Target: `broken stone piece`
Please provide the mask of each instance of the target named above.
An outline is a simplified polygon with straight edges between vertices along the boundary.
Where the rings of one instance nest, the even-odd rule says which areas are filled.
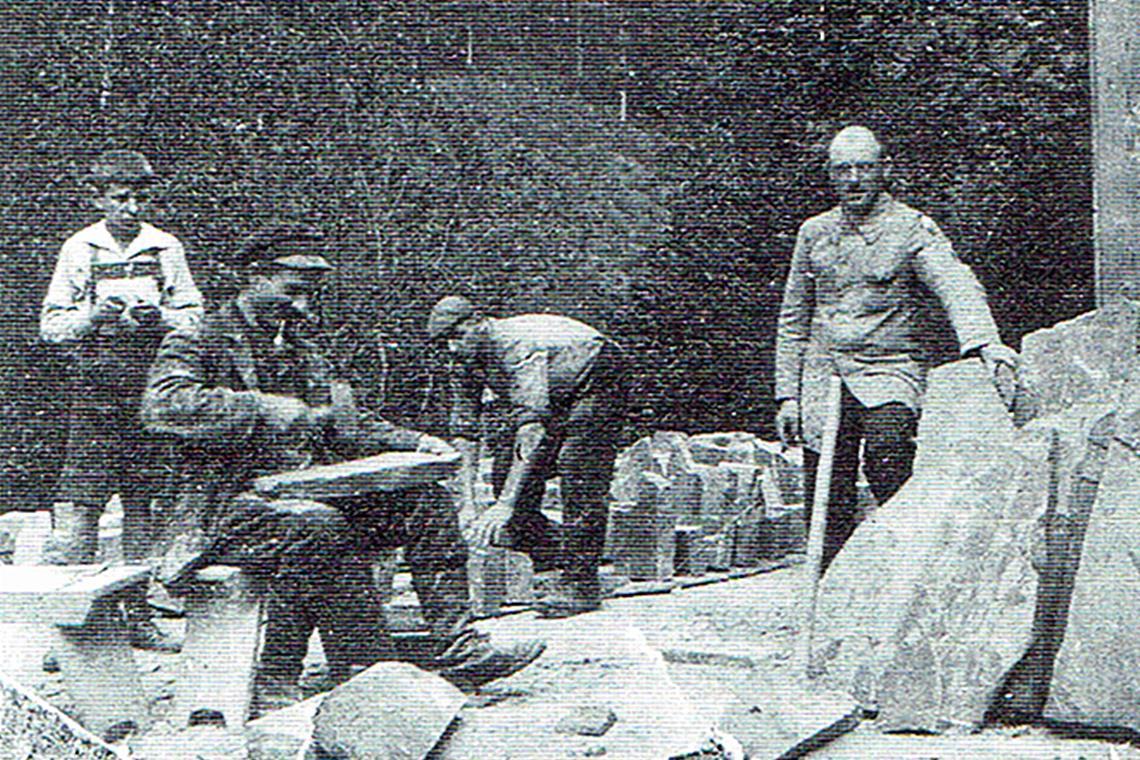
[[[577,707],[568,714],[561,718],[555,728],[558,733],[597,737],[602,736],[617,722],[617,715],[607,707],[599,705],[583,705]]]
[[[428,754],[444,733],[466,700],[461,691],[441,677],[405,663],[383,662],[369,668],[333,690],[327,695],[314,716],[314,744],[326,754],[356,760],[379,758],[418,760]]]
[[[1027,419],[1060,411],[1081,400],[1108,401],[1128,378],[1136,359],[1136,337],[1140,328],[1140,304],[1122,299],[1096,310],[1023,336],[1018,376],[1024,392],[1018,403],[1018,418]]]
[[[0,674],[0,723],[3,727],[3,739],[0,746],[13,753],[7,757],[50,758],[83,758],[87,760],[117,760],[128,757],[129,751],[124,747],[117,747],[105,743],[74,720],[46,702],[32,691]]]
[[[739,691],[721,719],[720,728],[740,742],[750,758],[770,758],[799,757],[854,729],[859,723],[861,712],[858,704],[847,694],[811,688],[808,684],[792,681],[785,682],[772,678]]]

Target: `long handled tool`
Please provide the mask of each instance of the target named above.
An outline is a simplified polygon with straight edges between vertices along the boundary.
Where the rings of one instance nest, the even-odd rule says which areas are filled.
[[[815,629],[820,580],[835,451],[840,417],[842,382],[838,376],[833,374],[829,380],[822,443],[815,481],[815,486],[808,540],[806,577],[807,593],[806,618],[801,628],[801,637],[797,654],[797,671],[809,675],[810,663]]]

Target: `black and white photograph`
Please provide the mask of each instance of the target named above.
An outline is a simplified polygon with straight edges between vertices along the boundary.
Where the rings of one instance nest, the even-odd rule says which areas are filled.
[[[0,0],[0,748],[0,760],[816,760],[1140,760],[1140,0]]]

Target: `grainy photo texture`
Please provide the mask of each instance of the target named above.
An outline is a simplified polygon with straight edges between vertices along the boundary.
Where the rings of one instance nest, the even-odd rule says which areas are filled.
[[[0,759],[369,760],[900,758],[1140,758],[1140,77],[1138,0],[406,0],[0,0],[0,167]]]

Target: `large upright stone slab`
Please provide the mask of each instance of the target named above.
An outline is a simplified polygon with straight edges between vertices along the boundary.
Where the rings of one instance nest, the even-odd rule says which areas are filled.
[[[390,760],[422,760],[439,740],[466,700],[462,692],[439,676],[405,663],[385,662],[374,665],[330,692],[320,704],[313,719],[313,736],[315,745],[328,756],[356,760],[383,758]]]
[[[613,500],[619,502],[631,502],[637,500],[638,486],[642,471],[652,471],[663,475],[659,461],[653,456],[653,440],[647,437],[639,440],[626,449],[619,453],[615,461],[610,487],[610,495]]]
[[[1140,333],[1140,303],[1121,300],[1097,310],[1027,335],[1022,340],[1021,359],[1018,376],[1025,393],[1018,403],[1018,417],[1027,419],[1060,411],[1081,400],[1110,401],[1127,379],[1137,353],[1137,340]]]
[[[671,485],[669,480],[654,472],[644,471],[639,481],[638,498],[630,512],[615,512],[615,529],[619,534],[615,541],[619,572],[635,580],[666,580],[672,576],[675,551],[674,533],[677,519],[671,510]]]
[[[1140,370],[1134,369],[1133,378],[1116,412],[1115,426],[1086,530],[1074,582],[1065,634],[1055,660],[1045,717],[1104,727],[1124,727],[1140,732],[1140,639],[1136,628],[1140,615],[1140,449],[1135,446],[1140,426]]]
[[[858,528],[824,576],[820,595],[813,667],[829,688],[850,692],[865,704],[877,706],[883,728],[938,731],[980,724],[1007,670],[1024,654],[1031,640],[1037,579],[1029,554],[1045,507],[1048,478],[1048,447],[1037,442],[1015,447],[1013,425],[979,360],[947,364],[931,373],[920,430],[914,475],[902,489]]]
[[[171,721],[178,729],[209,720],[221,720],[230,732],[240,732],[248,716],[253,694],[254,673],[261,634],[265,589],[245,572],[234,566],[214,565],[198,571],[193,582],[186,585],[185,604],[187,622],[185,642],[180,660],[181,669],[176,685]]]
[[[1030,648],[1007,675],[989,717],[996,722],[1019,724],[1032,723],[1040,719],[1048,695],[1054,660],[1065,632],[1075,577],[1089,520],[1115,424],[1115,404],[1081,401],[1063,411],[1037,418],[1024,427],[1019,436],[1025,439],[1037,439],[1049,448],[1049,489],[1043,525],[1032,551],[1033,563],[1038,572],[1038,589],[1035,607],[1033,638]]]

